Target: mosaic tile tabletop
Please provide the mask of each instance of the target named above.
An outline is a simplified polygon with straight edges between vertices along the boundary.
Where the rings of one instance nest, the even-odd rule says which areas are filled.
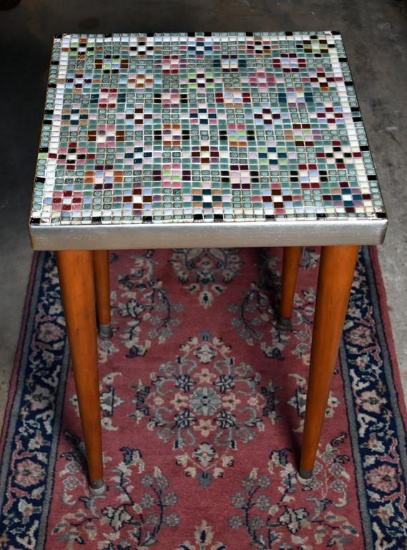
[[[384,219],[385,213],[340,33],[333,32],[288,33],[226,33],[63,35],[54,40],[31,212],[31,226],[64,226],[158,224],[180,222],[311,221]]]

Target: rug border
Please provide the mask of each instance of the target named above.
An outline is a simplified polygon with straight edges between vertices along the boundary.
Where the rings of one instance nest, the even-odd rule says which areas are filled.
[[[388,309],[387,308],[387,296],[377,250],[375,246],[361,247],[361,253],[364,257],[364,262],[367,268],[366,275],[370,291],[373,308],[373,316],[376,322],[376,329],[384,359],[383,366],[383,375],[385,379],[390,399],[390,406],[394,413],[394,422],[396,426],[396,434],[399,445],[399,453],[403,479],[407,479],[407,447],[406,442],[407,412],[403,389]],[[359,448],[360,439],[357,428],[355,405],[348,365],[345,341],[342,335],[339,353],[339,357],[344,389],[344,395],[350,440],[354,465],[354,472],[362,532],[366,548],[375,548],[373,527],[372,522],[373,518],[367,505],[369,501],[361,455]]]
[[[373,274],[378,292],[378,304],[380,308],[381,319],[385,329],[386,341],[388,346],[389,352],[393,367],[393,379],[395,383],[395,387],[398,397],[398,406],[404,421],[404,427],[407,428],[407,405],[402,382],[400,368],[397,355],[387,301],[387,293],[383,277],[378,251],[376,246],[368,247],[373,267]]]
[[[10,462],[12,455],[11,446],[13,441],[7,436],[14,418],[18,422],[18,411],[25,388],[24,382],[27,369],[29,365],[27,357],[25,361],[23,356],[28,355],[35,325],[34,320],[39,300],[38,295],[41,291],[45,264],[50,255],[50,252],[37,252],[33,255],[21,322],[20,333],[13,367],[0,443],[0,518],[6,496],[7,482],[7,474],[10,468]],[[52,475],[47,476],[40,520],[38,524],[36,546],[38,550],[45,548],[51,498],[54,485],[54,467],[57,457],[60,436],[63,423],[63,417],[62,413],[66,389],[66,382],[69,369],[69,348],[65,336],[64,353],[61,359],[61,366],[60,379],[56,393],[52,436],[49,448],[48,465]],[[3,465],[8,464],[6,469]],[[35,294],[37,297],[34,301]]]

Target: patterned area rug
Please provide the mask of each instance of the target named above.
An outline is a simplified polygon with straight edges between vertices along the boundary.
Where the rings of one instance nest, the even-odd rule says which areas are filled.
[[[71,373],[54,258],[48,254],[36,255],[2,441],[0,489],[0,549],[75,549],[85,545],[91,549],[121,550],[138,549],[203,550],[351,548],[401,549],[407,547],[406,481],[407,477],[405,414],[376,253],[365,248],[361,252],[313,480],[302,485],[296,475],[301,444],[312,322],[319,255],[317,250],[307,249],[302,257],[292,334],[278,332],[275,325],[281,270],[281,251],[252,249],[181,249],[160,251],[115,252],[111,254],[112,306],[115,333],[111,341],[99,341],[101,394],[107,494],[93,498],[87,487],[76,398]]]

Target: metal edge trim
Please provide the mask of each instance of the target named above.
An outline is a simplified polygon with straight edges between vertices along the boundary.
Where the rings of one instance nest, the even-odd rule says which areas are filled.
[[[125,225],[53,226],[30,226],[31,246],[36,250],[85,250],[159,248],[233,247],[313,246],[346,245],[370,245],[381,244],[384,239],[388,223],[388,219],[376,220],[328,221],[239,222],[230,223],[220,222],[184,223]]]

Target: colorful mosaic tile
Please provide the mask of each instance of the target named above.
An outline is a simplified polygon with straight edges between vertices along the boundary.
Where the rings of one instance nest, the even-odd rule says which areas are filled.
[[[243,221],[377,218],[386,217],[341,37],[335,32],[310,33],[221,33],[66,35],[55,38],[54,42],[36,175],[31,218],[31,225],[55,225],[118,224],[212,221]]]

